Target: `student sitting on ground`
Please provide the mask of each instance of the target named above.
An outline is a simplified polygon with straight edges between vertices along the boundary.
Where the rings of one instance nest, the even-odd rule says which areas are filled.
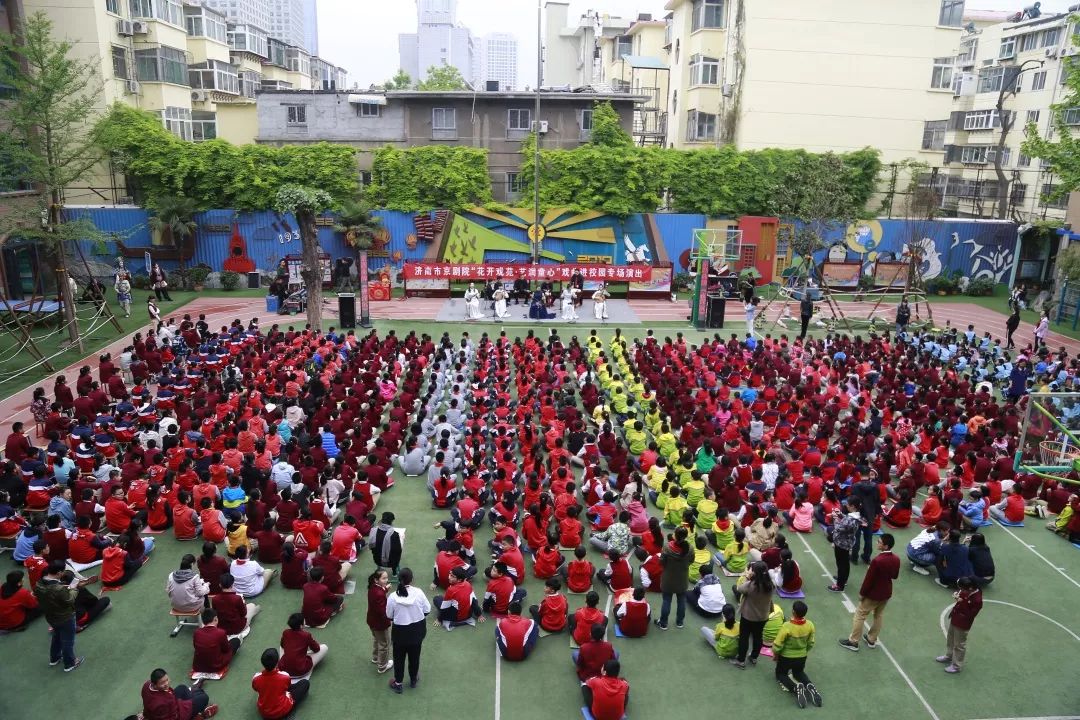
[[[727,604],[720,578],[713,574],[709,568],[702,568],[700,576],[695,585],[687,595],[687,601],[693,609],[706,618],[715,618],[720,617],[723,607]]]
[[[586,558],[587,551],[584,545],[578,545],[574,552],[575,559],[566,564],[560,565],[558,573],[566,583],[569,592],[578,593],[585,593],[591,588],[595,569],[592,563]]]
[[[323,569],[318,567],[314,567],[309,570],[309,580],[303,587],[303,596],[301,612],[307,625],[311,627],[320,627],[328,623],[330,619],[339,613],[344,609],[344,596],[335,594],[323,583]]]
[[[164,669],[158,668],[152,672],[149,679],[142,687],[141,696],[143,709],[141,716],[130,716],[127,720],[138,717],[144,720],[194,720],[198,718],[208,719],[218,714],[218,705],[211,704],[208,696],[201,686],[190,688],[185,685],[180,685],[175,688],[171,688],[169,677]]]
[[[248,548],[244,546],[239,546],[236,552],[236,556],[230,566],[229,572],[234,578],[236,591],[246,598],[252,598],[258,596],[266,589],[277,575],[277,570],[266,571],[257,561],[248,559]]]
[[[802,587],[802,580],[798,563],[794,559],[791,549],[785,547],[780,552],[780,565],[769,571],[774,584],[782,591],[790,594],[797,593]]]
[[[505,615],[508,611],[510,603],[515,600],[519,602],[528,594],[524,588],[516,588],[509,569],[505,563],[499,561],[486,569],[484,574],[489,580],[486,588],[482,606],[485,612],[495,615]]]
[[[928,527],[909,541],[906,548],[907,557],[911,564],[911,569],[918,574],[925,575],[931,574],[929,568],[936,566],[940,551],[942,538],[946,537],[948,533],[948,525],[943,521]]]
[[[740,632],[739,623],[736,619],[736,613],[733,605],[728,603],[723,606],[721,613],[722,620],[713,629],[703,625],[701,632],[706,642],[715,649],[719,657],[725,659],[731,659],[736,657],[738,650],[738,641]]]
[[[539,636],[539,626],[534,620],[521,617],[521,603],[515,600],[509,604],[507,615],[498,619],[495,632],[498,650],[501,656],[508,661],[525,661],[534,649]]]
[[[530,606],[529,613],[543,631],[550,633],[559,633],[567,626],[567,616],[568,604],[565,596],[560,593],[562,583],[556,578],[552,577],[545,582],[545,595],[540,605]]]
[[[288,673],[278,668],[280,657],[278,649],[268,648],[263,653],[260,660],[263,670],[252,678],[252,688],[258,694],[257,707],[260,717],[264,720],[280,720],[290,716],[293,711],[308,695],[311,683],[305,679],[294,682]]]
[[[633,570],[628,559],[623,557],[617,550],[611,549],[607,554],[609,561],[607,567],[599,570],[597,574],[598,579],[606,584],[613,594],[633,586]]]
[[[450,571],[446,593],[433,597],[433,604],[437,611],[437,620],[448,631],[463,625],[475,625],[476,621],[484,622],[482,611],[474,593],[470,580],[471,576],[466,567],[457,567]]]
[[[651,618],[651,607],[645,599],[646,593],[644,587],[636,587],[631,596],[615,606],[616,622],[620,631],[623,636],[632,638],[643,637],[647,634]]]
[[[935,582],[944,587],[953,587],[961,577],[968,577],[973,573],[969,557],[969,549],[961,540],[961,533],[957,530],[950,530],[947,541],[942,543],[936,565],[938,574]]]
[[[240,635],[246,631],[255,616],[259,614],[261,607],[253,603],[246,603],[242,595],[234,590],[234,577],[229,573],[224,573],[219,580],[221,592],[211,596],[211,605],[218,613],[219,626],[230,636]]]
[[[596,624],[590,627],[586,641],[580,644],[580,648],[571,653],[579,680],[583,683],[593,677],[599,676],[604,665],[608,660],[617,659],[618,655],[612,644],[604,639],[606,631],[604,625]]]
[[[972,577],[980,587],[985,587],[993,581],[995,574],[995,564],[988,545],[983,534],[976,532],[969,537],[968,554],[972,569]]]
[[[128,540],[128,535],[120,535],[112,546],[105,549],[103,559],[101,578],[103,586],[110,587],[121,587],[130,581],[148,558],[144,556],[141,560],[131,559],[127,550]]]
[[[533,575],[539,579],[548,579],[556,576],[565,562],[565,558],[558,548],[555,539],[548,537],[547,544],[538,548],[534,555]]]
[[[19,632],[25,630],[29,623],[42,614],[38,601],[30,591],[21,585],[25,573],[21,570],[15,570],[7,573],[4,583],[0,587],[0,631],[9,632]]]
[[[227,669],[234,655],[240,648],[242,641],[238,638],[230,639],[225,631],[219,627],[217,611],[211,609],[204,609],[201,616],[202,626],[196,629],[193,636],[194,656],[192,663],[192,672],[220,675]]]
[[[605,663],[599,676],[591,678],[581,686],[585,706],[589,708],[594,720],[622,720],[626,715],[626,708],[628,704],[629,686],[625,680],[619,677],[621,667],[618,659],[612,659]]]
[[[591,629],[594,625],[600,625],[606,630],[608,619],[604,612],[598,608],[600,597],[596,591],[590,590],[585,597],[586,605],[576,610],[574,614],[569,617],[568,626],[571,630],[573,642],[580,646],[589,640]]]
[[[747,541],[744,529],[740,527],[735,529],[733,540],[719,552],[714,555],[714,561],[721,566],[730,574],[735,575],[744,572],[748,564],[751,547]]]
[[[883,512],[883,521],[892,528],[897,529],[905,528],[909,526],[912,515],[912,504],[909,491],[905,488],[901,488],[899,492],[899,498],[896,503]]]
[[[288,673],[292,679],[304,678],[310,675],[318,664],[326,657],[328,650],[328,645],[317,642],[312,635],[303,628],[304,621],[302,613],[293,613],[288,618],[287,627],[282,633],[279,644],[281,657],[278,665],[279,669]]]

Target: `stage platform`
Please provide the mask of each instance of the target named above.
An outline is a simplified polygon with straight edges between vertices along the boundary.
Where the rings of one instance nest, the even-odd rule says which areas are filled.
[[[502,318],[494,317],[490,302],[481,302],[481,308],[485,315],[483,319],[467,320],[465,301],[461,298],[452,298],[444,301],[435,318],[437,322],[467,322],[477,324],[533,323],[547,325],[559,325],[572,324],[561,320],[561,302],[556,302],[547,312],[556,314],[553,319],[543,320],[529,319],[528,314],[528,304],[508,305],[509,316]],[[606,324],[616,326],[641,324],[641,320],[628,301],[613,299],[607,301],[608,318]],[[594,302],[590,299],[586,299],[577,310],[580,324],[597,324],[594,315]]]

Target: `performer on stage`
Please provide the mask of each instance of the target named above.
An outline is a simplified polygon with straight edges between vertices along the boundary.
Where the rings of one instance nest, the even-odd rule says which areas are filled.
[[[570,280],[570,285],[576,292],[574,302],[575,306],[579,306],[583,304],[584,292],[584,279],[582,273],[576,268]]]
[[[528,303],[530,298],[529,281],[524,278],[520,277],[514,280],[512,296],[516,305],[520,302]]]
[[[472,320],[482,319],[485,317],[480,308],[480,293],[476,288],[474,283],[470,283],[469,289],[465,293],[464,297],[467,315],[467,319]]]
[[[556,314],[547,312],[542,291],[538,289],[533,292],[529,308],[529,319],[553,319]]]
[[[604,320],[608,319],[608,315],[606,301],[610,297],[610,293],[606,289],[606,284],[601,284],[600,288],[592,294],[592,298],[594,302],[594,315],[596,320]]]
[[[496,288],[493,295],[495,312],[495,317],[500,318],[505,318],[510,316],[508,305],[509,293],[501,283]]]
[[[578,291],[568,284],[563,288],[561,296],[562,320],[575,323],[578,318],[575,307]]]

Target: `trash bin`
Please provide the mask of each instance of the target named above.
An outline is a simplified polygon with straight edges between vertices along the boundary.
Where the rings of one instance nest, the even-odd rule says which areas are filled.
[[[279,300],[278,296],[274,295],[267,295],[265,299],[266,305],[266,309],[267,313],[277,313],[279,309]]]

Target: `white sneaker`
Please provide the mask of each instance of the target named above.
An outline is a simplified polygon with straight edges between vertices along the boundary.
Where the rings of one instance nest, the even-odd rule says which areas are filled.
[[[382,674],[393,668],[393,661],[391,660],[384,666],[378,667],[377,670],[379,674]]]

